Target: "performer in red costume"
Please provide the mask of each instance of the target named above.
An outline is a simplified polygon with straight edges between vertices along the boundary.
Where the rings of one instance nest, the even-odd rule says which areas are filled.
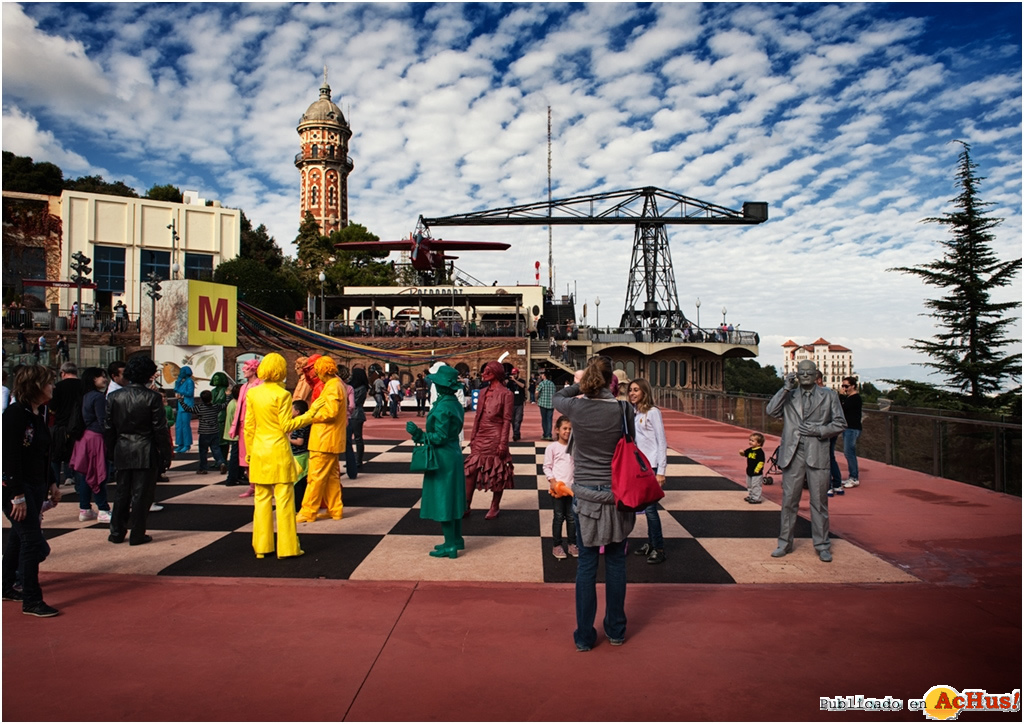
[[[488,384],[479,399],[470,442],[471,453],[465,462],[466,489],[467,503],[465,516],[469,514],[473,494],[476,489],[492,491],[491,506],[484,519],[495,519],[499,513],[499,506],[503,491],[514,487],[514,472],[509,447],[509,437],[513,412],[513,395],[504,384],[506,375],[501,363],[494,361],[487,363],[482,373],[482,380]]]

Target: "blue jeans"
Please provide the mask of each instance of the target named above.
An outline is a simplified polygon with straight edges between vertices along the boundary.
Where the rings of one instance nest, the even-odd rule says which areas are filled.
[[[847,429],[843,431],[844,447],[844,453],[847,462],[849,477],[859,479],[859,470],[858,461],[856,453],[856,446],[857,440],[861,434],[861,430],[851,429]]]
[[[225,481],[225,485],[233,485],[238,484],[240,476],[239,453],[239,441],[230,441],[230,446],[228,466],[228,476]]]
[[[541,406],[539,406],[541,416],[542,428],[542,436],[548,439],[552,438],[552,421],[554,409]]]
[[[220,449],[221,434],[216,433],[204,433],[199,435],[199,470],[207,470],[207,451],[211,452],[217,465],[227,465],[224,459]]]
[[[596,644],[597,633],[594,625],[597,609],[596,581],[600,555],[600,546],[584,547],[579,521],[574,509],[579,555],[575,591],[577,627],[573,635],[577,647],[592,647]],[[610,639],[624,639],[627,621],[624,609],[626,590],[626,540],[604,545],[605,575],[606,612],[603,625],[606,636]]]
[[[829,452],[830,456],[830,480],[829,487],[834,489],[842,487],[842,482],[841,471],[836,458],[835,452],[837,437],[832,437],[829,442],[830,448]]]
[[[94,493],[86,481],[85,476],[75,470],[74,474],[75,488],[79,498],[79,506],[80,510],[91,510],[90,502],[95,502],[99,510],[106,511],[110,511],[107,494],[106,481],[101,482],[98,492]]]
[[[653,503],[644,510],[647,520],[649,544],[655,549],[660,550],[664,550],[664,542],[661,522],[658,510],[659,506],[658,503]]]

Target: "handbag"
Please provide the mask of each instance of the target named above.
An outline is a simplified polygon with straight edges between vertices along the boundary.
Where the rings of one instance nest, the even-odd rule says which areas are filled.
[[[410,468],[411,472],[424,472],[433,471],[438,469],[438,463],[435,450],[432,445],[426,444],[416,444],[413,449]]]
[[[654,469],[629,433],[626,417],[626,408],[623,403],[623,435],[617,443],[612,460],[612,493],[618,510],[628,512],[639,512],[664,497],[664,492],[658,483]]]

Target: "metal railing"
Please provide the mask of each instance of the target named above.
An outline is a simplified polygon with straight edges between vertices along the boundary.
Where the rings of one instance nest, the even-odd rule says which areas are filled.
[[[861,457],[1018,496],[1022,495],[1022,427],[1020,423],[1005,422],[890,409],[882,410],[875,404],[864,404],[862,422],[863,430],[857,442],[857,455]],[[770,398],[665,388],[655,388],[655,399],[658,406],[778,436],[782,433],[782,421],[767,415],[765,409]],[[843,451],[841,435],[837,443],[837,455]]]
[[[592,341],[601,343],[624,342],[670,342],[695,344],[722,343],[755,346],[759,344],[759,333],[752,331],[722,331],[718,329],[699,329],[695,327],[687,329],[611,327],[587,327],[586,333]]]

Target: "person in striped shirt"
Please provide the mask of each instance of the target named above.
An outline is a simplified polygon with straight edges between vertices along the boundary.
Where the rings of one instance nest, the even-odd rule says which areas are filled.
[[[226,402],[214,404],[212,400],[212,393],[208,390],[204,390],[200,395],[199,403],[194,406],[188,405],[180,394],[177,397],[183,409],[199,418],[198,432],[199,436],[199,468],[198,473],[204,475],[208,473],[207,452],[211,452],[222,474],[227,473],[227,465],[220,448],[221,428],[217,415],[228,406]]]

